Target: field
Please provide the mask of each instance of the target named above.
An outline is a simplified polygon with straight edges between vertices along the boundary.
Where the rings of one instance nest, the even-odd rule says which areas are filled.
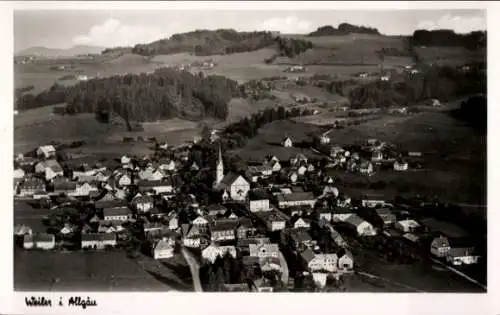
[[[461,47],[415,47],[415,51],[422,62],[429,63],[434,63],[440,65],[459,66],[467,63],[482,62],[486,61],[486,50],[475,51],[471,51]]]
[[[158,262],[148,257],[142,256],[135,258],[128,257],[126,253],[118,251],[106,252],[71,252],[65,253],[50,251],[19,251],[14,252],[14,290],[19,291],[138,291],[169,291],[173,290],[190,291],[189,285],[187,285],[172,272]],[[163,268],[161,272],[156,269]]]
[[[53,211],[53,210],[41,208],[42,209],[35,209],[25,202],[18,200],[14,200],[14,225],[26,225],[32,228],[33,232],[46,232],[46,227],[42,224],[42,219]]]
[[[258,135],[250,140],[245,147],[232,151],[235,154],[247,161],[256,162],[262,162],[263,158],[269,154],[274,155],[281,160],[287,160],[294,156],[298,153],[302,153],[310,158],[319,157],[321,155],[308,148],[303,148],[299,147],[301,141],[308,141],[310,138],[309,134],[316,132],[318,129],[316,126],[297,123],[290,120],[279,120],[266,125],[258,130]],[[285,136],[290,137],[294,143],[294,147],[286,148],[280,144]]]
[[[160,141],[166,141],[171,144],[175,145],[187,140],[192,140],[195,135],[199,134],[201,128],[197,123],[180,119],[173,119],[143,124],[144,131],[138,132],[127,132],[124,125],[107,124],[99,123],[92,114],[80,114],[72,116],[63,116],[52,114],[52,106],[23,111],[14,117],[14,153],[20,153],[25,152],[53,141],[66,142],[84,140],[87,144],[83,147],[67,150],[74,153],[83,152],[87,154],[104,154],[108,153],[121,154],[125,152],[139,154],[152,153],[152,144],[145,142],[123,143],[123,137],[142,137],[146,139],[150,137],[155,137]]]

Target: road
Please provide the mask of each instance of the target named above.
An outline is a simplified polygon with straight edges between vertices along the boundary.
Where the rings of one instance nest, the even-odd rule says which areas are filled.
[[[481,287],[486,290],[487,290],[487,286],[470,277],[454,268],[438,260],[432,258],[431,260],[435,263],[436,263],[450,271],[456,274],[473,283]]]
[[[192,275],[194,290],[195,288],[195,292],[203,292],[203,290],[200,279],[199,275],[199,271],[200,267],[198,262],[191,252],[190,252],[183,246],[181,246],[181,252],[183,256],[188,264]]]
[[[282,274],[282,281],[285,286],[289,285],[288,284],[289,278],[289,271],[288,266],[286,260],[281,251],[279,251],[279,256]]]
[[[425,292],[418,289],[401,283],[394,281],[378,276],[368,273],[360,271],[357,271],[356,274],[368,277],[374,279],[380,280],[388,283],[406,288],[416,292]]]

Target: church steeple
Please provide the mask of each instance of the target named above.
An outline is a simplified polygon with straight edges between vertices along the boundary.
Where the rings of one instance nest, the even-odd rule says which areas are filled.
[[[215,185],[219,185],[222,180],[224,176],[224,169],[222,156],[220,144],[219,143],[218,162],[217,160],[216,171],[216,178]]]

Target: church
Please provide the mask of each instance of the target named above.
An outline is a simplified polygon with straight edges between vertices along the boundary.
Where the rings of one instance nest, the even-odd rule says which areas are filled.
[[[218,191],[224,191],[223,198],[227,199],[231,199],[237,201],[244,201],[246,198],[250,189],[250,185],[248,181],[242,176],[238,174],[230,172],[224,176],[224,168],[221,150],[220,146],[219,148],[218,160],[216,166],[216,179],[214,183],[214,189]]]

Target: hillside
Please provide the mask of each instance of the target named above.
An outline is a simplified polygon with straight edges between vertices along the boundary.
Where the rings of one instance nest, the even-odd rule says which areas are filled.
[[[131,51],[137,54],[144,55],[177,54],[175,53],[189,52],[198,55],[210,55],[227,54],[239,52],[254,51],[274,44],[274,36],[269,32],[240,32],[230,29],[220,29],[216,30],[196,30],[191,32],[173,35],[169,38],[162,39],[148,44],[137,44]]]
[[[63,49],[42,47],[32,47],[22,50],[15,54],[15,56],[36,56],[53,58],[60,57],[70,57],[79,55],[94,54],[100,54],[104,49],[103,47],[78,45],[67,49]]]

